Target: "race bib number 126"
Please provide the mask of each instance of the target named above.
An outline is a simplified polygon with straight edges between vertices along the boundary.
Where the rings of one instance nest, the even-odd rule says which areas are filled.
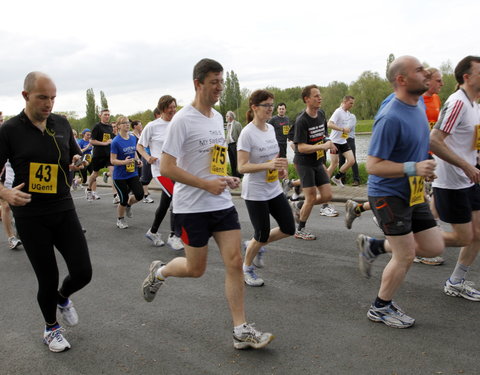
[[[30,162],[29,179],[29,185],[28,190],[29,192],[51,194],[56,194],[57,190],[58,164],[50,164],[38,163]]]

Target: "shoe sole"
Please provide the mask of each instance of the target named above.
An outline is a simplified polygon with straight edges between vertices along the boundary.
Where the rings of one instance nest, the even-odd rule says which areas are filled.
[[[477,299],[461,293],[462,292],[448,290],[445,286],[444,288],[444,292],[447,296],[464,298],[465,299],[475,302],[480,302],[480,299]]]
[[[403,329],[412,327],[415,323],[415,321],[409,325],[398,325],[382,319],[382,318],[371,315],[368,311],[367,314],[367,318],[371,321],[375,323],[383,323],[389,327],[400,329]]]
[[[308,241],[311,241],[316,240],[316,237],[312,238],[306,238],[299,236],[295,235],[293,236],[297,239],[300,239]]]
[[[234,348],[240,350],[249,349],[247,348],[259,349],[263,348],[269,344],[275,337],[274,335],[271,335],[268,340],[263,343],[257,343],[257,344],[246,342],[238,342],[234,340]]]

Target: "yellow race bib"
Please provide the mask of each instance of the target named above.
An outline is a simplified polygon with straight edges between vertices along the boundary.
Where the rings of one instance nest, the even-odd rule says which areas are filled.
[[[325,153],[323,149],[319,150],[316,151],[317,160],[318,160],[324,157],[325,155]],[[323,140],[318,142],[317,141],[316,145],[319,145],[324,143]]]
[[[29,172],[29,182],[28,191],[34,193],[57,194],[58,164],[54,164],[38,163],[31,162]]]
[[[223,176],[227,176],[227,165],[226,161],[227,147],[215,144],[212,149],[210,168],[210,173],[217,175]]]
[[[111,137],[109,133],[104,133],[103,136],[103,140],[101,141],[106,142],[111,139]]]
[[[413,206],[425,202],[424,187],[424,178],[419,176],[410,176],[409,178],[410,192],[410,206]]]
[[[429,122],[430,130],[432,130],[433,128],[436,123],[435,121],[431,121]]]
[[[474,149],[478,150],[476,151],[480,150],[480,124],[476,125],[475,126],[475,130],[474,145]]]
[[[131,162],[133,163],[128,164],[124,167],[126,167],[126,172],[129,172],[130,173],[135,171],[135,162]]]
[[[288,125],[283,125],[282,129],[283,135],[288,135],[290,128],[290,126]]]
[[[278,180],[278,170],[276,169],[270,169],[266,171],[266,182],[269,183],[274,182]]]
[[[348,137],[348,133],[342,133],[341,137],[344,139],[347,139]]]

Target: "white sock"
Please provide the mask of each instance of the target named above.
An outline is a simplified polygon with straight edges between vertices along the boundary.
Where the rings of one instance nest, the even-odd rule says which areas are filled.
[[[162,280],[162,281],[166,279],[166,278],[162,273],[162,271],[165,266],[162,266],[162,267],[157,270],[159,271],[157,271],[155,276],[160,280]]]

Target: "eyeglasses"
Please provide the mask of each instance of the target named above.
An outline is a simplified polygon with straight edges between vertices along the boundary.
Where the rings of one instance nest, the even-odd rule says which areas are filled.
[[[128,121],[123,121],[125,122],[121,122],[117,123],[121,125],[122,124],[130,124],[130,122]]]
[[[262,103],[264,104],[259,104],[256,106],[260,106],[266,108],[273,108],[276,106],[272,103]]]

